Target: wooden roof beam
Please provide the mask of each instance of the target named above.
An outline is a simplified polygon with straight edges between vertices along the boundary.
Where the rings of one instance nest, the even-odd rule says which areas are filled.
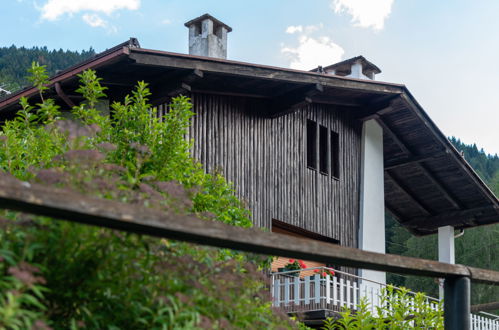
[[[201,70],[195,69],[184,75],[179,79],[175,79],[169,80],[165,82],[159,82],[150,86],[151,93],[154,95],[161,95],[159,98],[154,100],[154,103],[157,104],[163,103],[167,101],[172,97],[182,94],[190,93],[192,90],[191,84],[203,78],[205,76]]]
[[[401,214],[397,212],[393,206],[386,202],[385,203],[385,207],[390,214],[394,217],[401,223],[404,218]]]
[[[443,185],[423,164],[427,159],[421,159],[413,163],[417,164],[425,176],[429,179],[451,204],[454,208],[462,210],[463,206],[454,195],[449,192]],[[402,139],[392,130],[390,126],[383,121],[381,117],[378,116],[377,121],[383,128],[384,132],[386,132],[405,154],[410,158],[415,158],[419,156],[414,156],[412,151],[408,148]],[[445,152],[450,154],[447,148]]]
[[[446,136],[440,131],[409,92],[401,94],[401,100],[412,109],[414,113],[418,118],[440,143],[451,151],[450,154],[459,166],[462,171],[468,174],[470,179],[477,185],[484,197],[490,200],[495,205],[499,205],[499,200],[490,189],[461,155],[450,142]]]
[[[442,151],[440,152],[435,154],[418,156],[412,156],[400,161],[385,164],[385,170],[389,170],[397,168],[425,162],[434,160],[437,158],[443,157],[449,155],[449,151]]]
[[[442,226],[451,225],[455,225],[457,221],[467,226],[475,224],[475,218],[479,213],[488,212],[494,211],[495,213],[490,216],[490,218],[497,218],[499,215],[499,209],[492,205],[488,205],[490,206],[471,208],[473,209],[453,211],[442,214],[435,215],[426,217],[422,217],[414,218],[405,222],[400,223],[404,226],[412,228],[417,228],[419,229],[424,228],[432,230]]]
[[[414,156],[413,155],[413,154],[408,148],[404,142],[399,137],[382,119],[378,114],[375,118],[379,125],[383,127],[383,132],[387,134],[408,157]]]
[[[452,205],[455,209],[463,209],[464,207],[452,193],[444,186],[442,182],[433,175],[422,162],[418,163],[419,167],[419,168],[423,173],[438,189],[444,196]]]
[[[396,99],[400,96],[398,94],[394,96],[392,95],[379,98],[375,101],[369,104],[364,104],[361,111],[356,115],[356,119],[361,121],[365,121],[373,119],[379,119],[383,115],[393,111],[393,105]]]
[[[55,89],[57,94],[66,104],[69,108],[73,108],[75,105],[74,103],[64,91],[61,86],[60,82],[56,82],[55,85]]]
[[[313,84],[312,86],[308,85],[304,87],[300,87],[278,96],[273,99],[270,106],[270,116],[273,117],[281,116],[293,112],[298,108],[305,105],[309,104],[307,99],[324,91],[324,86],[320,84]]]
[[[414,204],[424,213],[429,216],[433,214],[432,213],[428,207],[426,206],[424,202],[423,202],[402,183],[395,177],[387,171],[385,171],[385,177],[387,178],[401,190],[405,195],[411,199]]]
[[[211,59],[189,55],[142,49],[130,49],[130,58],[140,65],[185,69],[197,69],[222,75],[236,76],[291,83],[304,84],[321,84],[328,87],[335,87],[368,92],[398,95],[403,91],[403,85],[394,84],[368,80],[363,80],[348,78],[290,69],[278,68],[269,66],[217,59]]]
[[[350,107],[358,107],[362,106],[362,103],[357,102],[347,101],[335,98],[334,96],[328,95],[315,95],[317,96],[313,96],[307,97],[305,98],[308,103],[324,104],[341,106]]]

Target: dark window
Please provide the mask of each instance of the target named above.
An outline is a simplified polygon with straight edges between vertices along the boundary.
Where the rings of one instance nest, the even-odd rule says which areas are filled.
[[[307,141],[306,139],[307,147],[307,166],[312,169],[317,169],[316,158],[317,160],[317,125],[314,121],[308,120],[307,121]]]
[[[334,178],[339,179],[339,165],[340,161],[339,156],[340,155],[339,150],[339,136],[337,132],[331,131],[331,145],[330,147],[331,151],[330,155],[331,159],[330,161],[331,163],[331,174]]]
[[[307,147],[307,165],[310,169],[319,170],[321,174],[328,175],[336,179],[339,179],[339,166],[340,162],[339,143],[339,137],[338,133],[331,131],[326,127],[318,124],[311,120],[307,120],[307,141],[306,139]]]
[[[328,130],[325,126],[319,125],[319,163],[320,172],[326,175],[329,173],[328,158],[328,149],[329,151],[328,144]]]

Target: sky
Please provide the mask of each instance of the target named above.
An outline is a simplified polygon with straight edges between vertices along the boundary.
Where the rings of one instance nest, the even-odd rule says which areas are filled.
[[[499,72],[499,0],[308,0],[255,0],[251,1],[221,0],[1,0],[0,23],[0,46],[46,46],[50,49],[61,49],[79,50],[93,48],[99,52],[133,37],[138,38],[142,47],[182,53],[188,53],[186,21],[208,12],[234,29],[228,36],[228,59],[308,70],[320,65],[324,66],[361,54],[383,70],[376,80],[405,84],[446,136],[456,136],[466,143],[475,143],[489,153],[499,153]]]

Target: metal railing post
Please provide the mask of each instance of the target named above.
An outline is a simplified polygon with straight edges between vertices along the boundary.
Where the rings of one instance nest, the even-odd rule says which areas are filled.
[[[444,326],[445,330],[470,330],[470,278],[463,276],[451,277],[445,279],[444,284]]]

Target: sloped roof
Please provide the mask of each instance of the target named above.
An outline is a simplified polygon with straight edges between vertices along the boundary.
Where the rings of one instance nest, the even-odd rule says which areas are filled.
[[[332,64],[322,68],[326,72],[331,70],[342,69],[346,67],[350,67],[353,64],[359,61],[360,61],[363,67],[364,71],[371,71],[376,74],[378,74],[382,72],[376,65],[369,61],[364,57],[364,56],[361,55],[354,57],[343,61]],[[320,68],[316,68],[310,71],[314,72],[318,72]]]
[[[260,65],[234,61],[144,49],[128,44],[122,45],[110,52],[74,66],[53,77],[51,81],[58,84],[72,98],[76,98],[77,79],[75,75],[88,68],[96,69],[108,89],[110,98],[121,98],[139,80],[150,82],[153,95],[164,95],[180,89],[194,93],[199,92],[257,98],[270,105],[266,110],[268,116],[281,116],[292,111],[298,111],[311,103],[329,104],[339,109],[353,112],[360,121],[374,119],[384,128],[385,206],[401,224],[414,233],[420,235],[435,233],[440,226],[451,225],[457,228],[466,228],[499,222],[499,201],[471,167],[434,123],[404,85],[361,79],[350,78],[314,72]],[[17,103],[20,96],[30,96],[36,101],[36,90],[32,88],[17,93],[0,102],[0,116],[5,118],[19,108]],[[52,87],[48,92],[62,102]],[[152,100],[159,105],[164,100]]]

